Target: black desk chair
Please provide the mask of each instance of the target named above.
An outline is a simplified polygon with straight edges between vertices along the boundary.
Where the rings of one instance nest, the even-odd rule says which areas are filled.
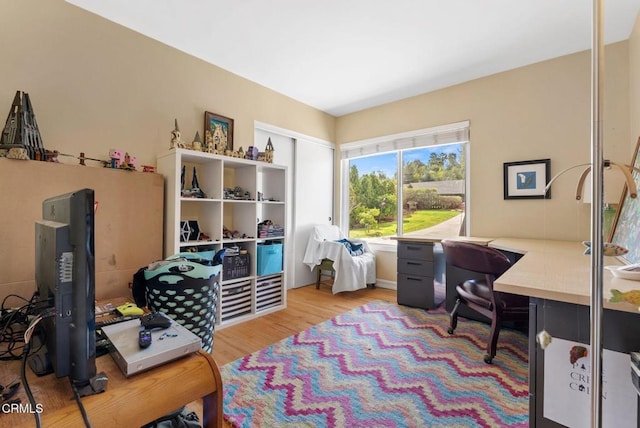
[[[528,317],[528,297],[494,291],[493,286],[494,280],[505,272],[511,265],[510,260],[501,252],[492,248],[470,243],[444,240],[442,244],[447,263],[455,267],[485,275],[484,280],[469,279],[456,286],[457,298],[455,305],[450,315],[451,324],[448,330],[449,334],[453,334],[457,326],[457,313],[460,303],[491,319],[491,329],[484,362],[490,364],[496,354],[498,337],[503,321],[526,321]]]

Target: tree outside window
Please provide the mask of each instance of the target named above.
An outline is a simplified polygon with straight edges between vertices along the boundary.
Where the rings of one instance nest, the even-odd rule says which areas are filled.
[[[349,237],[374,238],[413,234],[429,234],[447,236],[456,236],[463,230],[465,205],[465,182],[466,160],[464,143],[425,147],[349,159]],[[398,185],[398,177],[402,177],[401,189]],[[401,215],[401,227],[398,227],[398,215]],[[397,207],[400,199],[402,207]]]

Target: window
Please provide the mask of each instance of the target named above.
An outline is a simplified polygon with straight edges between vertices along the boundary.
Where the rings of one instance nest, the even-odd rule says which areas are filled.
[[[391,152],[378,155],[349,159],[349,231],[348,236],[354,238],[365,238],[387,236],[393,236],[397,234],[397,204],[398,152]]]
[[[343,207],[342,225],[348,225],[348,236],[355,238],[368,238],[372,240],[384,240],[392,236],[418,234],[440,236],[456,236],[465,234],[468,143],[468,122],[369,141],[345,144],[341,148],[343,163]]]

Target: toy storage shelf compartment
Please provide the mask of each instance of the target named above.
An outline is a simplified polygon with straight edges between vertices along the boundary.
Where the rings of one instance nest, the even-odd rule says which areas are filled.
[[[258,243],[261,249],[266,240],[273,240],[286,249],[287,216],[287,167],[279,165],[179,148],[170,150],[157,157],[157,171],[165,177],[164,241],[164,258],[185,251],[209,253],[224,247],[239,247],[247,256],[227,260],[227,264],[223,268],[221,292],[217,310],[219,327],[244,321],[272,310],[283,309],[286,305],[286,258],[283,254],[283,266],[275,272],[272,264],[258,268]],[[262,231],[260,236],[259,223],[266,221],[274,227]],[[278,231],[282,236],[274,236],[274,231]],[[259,270],[264,276],[258,277]]]
[[[252,313],[252,295],[253,283],[249,280],[225,284],[221,284],[220,309],[220,318],[223,323],[232,319]]]
[[[272,275],[257,278],[256,303],[256,307],[257,311],[263,311],[272,307],[278,306],[283,303],[283,289],[282,274],[278,274]]]

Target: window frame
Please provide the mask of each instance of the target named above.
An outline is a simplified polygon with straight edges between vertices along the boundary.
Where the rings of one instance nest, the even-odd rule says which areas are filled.
[[[464,229],[467,236],[470,232],[469,213],[471,204],[470,197],[470,154],[469,121],[465,121],[452,124],[381,137],[344,144],[340,146],[341,155],[340,166],[341,179],[340,190],[340,200],[342,208],[340,215],[340,226],[344,234],[349,234],[349,169],[350,159],[392,152],[397,152],[396,165],[398,176],[396,192],[398,202],[403,200],[402,178],[403,172],[403,151],[410,149],[452,144],[462,144],[465,156],[465,206]],[[386,243],[368,238],[380,250],[395,251],[396,241],[387,239]],[[397,203],[397,220],[398,236],[403,236],[402,203]],[[455,131],[455,137],[451,136]],[[438,138],[445,135],[443,139]]]

